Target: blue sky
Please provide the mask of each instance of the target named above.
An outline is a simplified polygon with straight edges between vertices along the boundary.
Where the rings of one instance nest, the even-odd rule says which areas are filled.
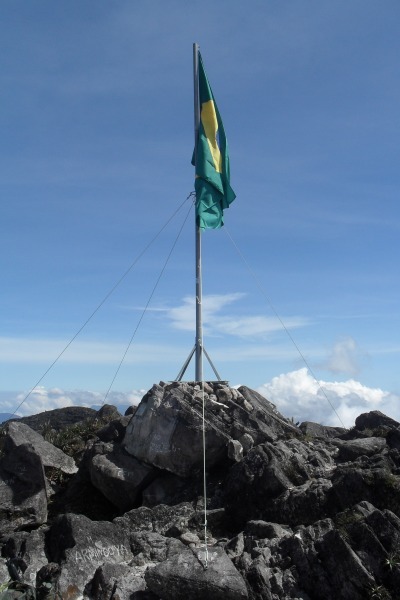
[[[399,191],[400,6],[396,1],[277,1],[163,2],[95,1],[3,0],[0,27],[1,71],[0,156],[1,215],[0,410],[12,411],[39,380],[41,384],[20,409],[20,414],[72,403],[101,403],[133,334],[133,342],[111,388],[110,399],[135,399],[155,382],[174,379],[194,344],[194,215],[189,215],[168,262],[164,264],[190,208],[189,201],[178,210],[193,189],[193,169],[190,164],[193,142],[192,43],[198,42],[229,139],[232,185],[238,197],[225,216],[226,228],[203,234],[203,275],[205,345],[223,380],[261,390],[289,416],[338,424],[335,410],[347,424],[362,411],[378,409],[400,419],[399,204]],[[45,372],[133,262],[133,268],[43,379]],[[176,216],[152,242],[176,210]],[[314,375],[326,392],[315,386]]]

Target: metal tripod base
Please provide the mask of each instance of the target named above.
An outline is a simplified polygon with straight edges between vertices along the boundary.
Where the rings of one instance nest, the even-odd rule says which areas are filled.
[[[175,381],[181,381],[192,358],[196,350],[196,344],[195,344],[178,375]],[[222,381],[220,376],[204,347],[201,348],[201,349],[208,361],[218,381]]]

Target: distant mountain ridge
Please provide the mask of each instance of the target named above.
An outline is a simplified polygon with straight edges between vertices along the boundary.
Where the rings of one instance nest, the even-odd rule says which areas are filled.
[[[11,419],[18,419],[21,418],[11,413],[0,413],[0,424],[5,422]]]
[[[86,419],[96,417],[97,411],[91,408],[79,406],[70,406],[51,410],[32,415],[19,418],[19,421],[27,425],[35,431],[40,432],[46,424],[56,431],[59,431],[65,428],[80,422]],[[11,418],[15,418],[12,414]]]

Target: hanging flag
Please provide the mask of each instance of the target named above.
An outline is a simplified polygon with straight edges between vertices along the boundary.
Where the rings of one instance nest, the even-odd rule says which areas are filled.
[[[198,226],[203,229],[210,228],[214,229],[219,228],[223,225],[223,210],[229,206],[236,196],[230,185],[230,172],[227,142],[223,125],[213,94],[205,73],[201,56],[199,52],[199,86],[200,120],[197,144],[197,155],[193,160],[195,164],[196,217]]]

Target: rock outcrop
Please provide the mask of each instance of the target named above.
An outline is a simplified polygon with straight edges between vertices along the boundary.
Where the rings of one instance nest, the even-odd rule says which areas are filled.
[[[3,584],[2,598],[133,600],[223,599],[228,600],[279,600],[293,598],[304,600],[364,600],[370,598],[399,598],[400,580],[400,424],[377,411],[360,415],[351,431],[308,422],[298,427],[277,412],[275,406],[249,388],[232,389],[224,382],[211,382],[201,387],[193,383],[155,384],[136,409],[123,418],[112,406],[69,426],[74,431],[49,429],[56,447],[19,420],[3,426],[0,459],[0,574]],[[204,399],[206,423],[207,502],[204,506],[202,427],[201,412]]]
[[[6,425],[5,430],[5,444],[3,450],[8,456],[12,456],[18,447],[29,444],[33,450],[40,458],[44,467],[50,467],[61,471],[66,474],[73,474],[77,472],[77,467],[73,458],[67,455],[61,450],[50,443],[44,440],[43,436],[33,430],[23,422],[13,421]]]
[[[143,461],[182,477],[188,477],[201,468],[203,456],[202,421],[202,405],[204,396],[206,412],[206,424],[205,431],[207,454],[207,461],[209,468],[228,457],[229,441],[233,440],[242,446],[247,447],[267,441],[273,441],[285,434],[297,434],[296,428],[276,411],[275,407],[256,392],[244,387],[233,389],[221,383],[205,384],[203,388],[199,384],[175,383],[155,385],[143,398],[133,418],[128,425],[123,443],[128,453]]]
[[[47,427],[56,431],[60,431],[75,424],[80,423],[86,419],[92,419],[99,413],[92,408],[72,406],[58,409],[55,409],[34,415],[18,418],[18,421],[27,425],[36,432],[41,433],[45,427]]]

